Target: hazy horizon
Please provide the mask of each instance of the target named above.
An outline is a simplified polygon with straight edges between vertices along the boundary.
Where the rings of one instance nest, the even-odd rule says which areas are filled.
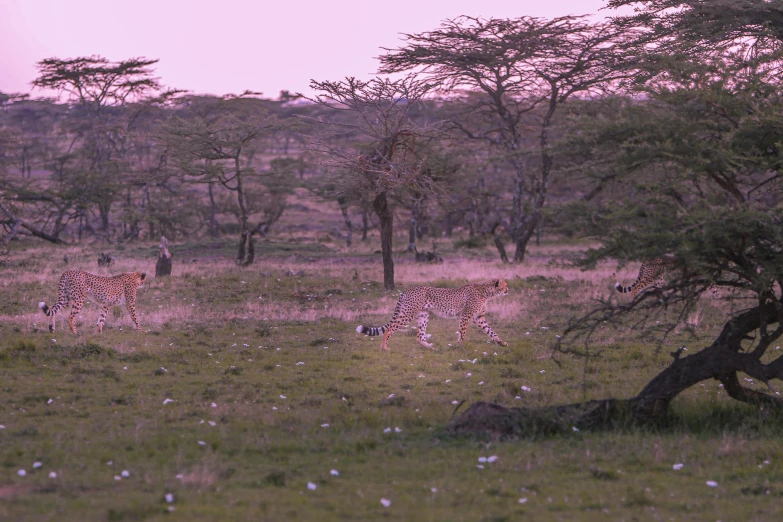
[[[488,0],[479,2],[466,0],[397,1],[392,8],[355,0],[338,0],[330,4],[307,1],[296,5],[294,10],[279,2],[250,3],[237,0],[227,0],[217,3],[204,0],[159,2],[143,0],[115,4],[94,0],[5,0],[0,10],[0,93],[31,93],[34,97],[48,94],[30,86],[37,74],[36,63],[45,58],[69,58],[96,55],[115,61],[136,57],[160,59],[154,68],[163,85],[202,94],[240,93],[247,89],[262,92],[265,98],[277,98],[281,90],[310,93],[309,80],[335,80],[350,76],[366,79],[376,72],[382,47],[399,47],[401,34],[436,29],[444,19],[464,15],[491,17],[515,17],[524,15],[550,17],[572,14],[597,14],[606,0],[551,0],[545,3],[527,0]]]

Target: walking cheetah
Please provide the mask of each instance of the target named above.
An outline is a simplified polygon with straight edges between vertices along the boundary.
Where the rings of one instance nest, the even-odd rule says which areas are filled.
[[[656,257],[642,263],[640,267],[639,274],[636,281],[630,286],[624,286],[618,282],[614,285],[618,292],[632,294],[632,298],[651,287],[662,289],[665,283],[664,276],[668,273],[677,270],[676,266],[672,258],[664,257]],[[713,284],[708,287],[707,291],[712,299],[720,299],[722,294],[718,286]]]
[[[673,259],[664,257],[656,257],[642,263],[637,280],[630,286],[624,286],[618,282],[614,285],[618,292],[623,293],[631,293],[633,299],[639,293],[652,286],[658,288],[662,288],[664,284],[664,275],[675,267]]]
[[[68,321],[71,330],[75,335],[76,329],[74,319],[81,309],[88,294],[92,295],[99,303],[103,305],[97,325],[97,333],[101,333],[110,306],[120,304],[124,301],[137,330],[141,330],[136,311],[136,289],[144,284],[146,273],[133,272],[110,277],[103,277],[80,270],[68,270],[63,273],[60,279],[58,287],[58,299],[56,304],[50,308],[43,301],[39,303],[39,307],[50,319],[49,331],[55,332],[55,315],[72,301],[72,308]]]
[[[460,316],[460,326],[458,334],[458,344],[465,338],[468,322],[472,319],[474,323],[499,345],[506,346],[506,342],[502,341],[486,322],[485,315],[487,302],[491,297],[507,295],[508,287],[503,279],[494,279],[483,282],[469,284],[456,289],[424,286],[416,286],[404,292],[400,297],[394,310],[392,318],[386,325],[379,327],[358,326],[356,331],[371,336],[383,334],[381,350],[388,350],[387,343],[389,336],[394,332],[408,325],[417,313],[418,341],[423,347],[430,348],[434,346],[426,341],[427,336],[426,331],[430,308],[445,316]]]

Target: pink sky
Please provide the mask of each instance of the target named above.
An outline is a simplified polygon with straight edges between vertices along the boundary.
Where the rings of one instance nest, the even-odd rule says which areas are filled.
[[[400,34],[436,29],[442,20],[464,14],[483,17],[556,16],[571,14],[596,14],[606,0],[398,0],[384,2],[369,0],[334,0],[287,2],[279,0],[69,0],[0,0],[0,92],[31,92],[30,82],[36,77],[35,62],[48,57],[68,58],[98,54],[114,61],[141,56],[160,59],[155,70],[164,85],[200,93],[239,93],[247,89],[263,92],[265,97],[276,98],[281,90],[309,93],[309,80],[336,80],[349,76],[367,79],[378,69],[375,57],[382,53],[381,47],[400,46]],[[34,97],[44,93],[32,90]],[[599,16],[611,14],[603,10]]]

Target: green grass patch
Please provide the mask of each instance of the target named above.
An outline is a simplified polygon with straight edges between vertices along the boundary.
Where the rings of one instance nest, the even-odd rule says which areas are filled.
[[[591,360],[550,355],[559,329],[598,292],[612,292],[613,277],[573,280],[551,271],[548,257],[516,278],[511,267],[486,262],[486,272],[474,276],[478,261],[458,269],[401,265],[403,289],[427,278],[444,286],[457,286],[497,272],[510,282],[510,295],[489,303],[488,322],[510,345],[497,347],[472,325],[463,345],[456,345],[457,320],[432,317],[428,331],[437,350],[422,349],[409,329],[391,336],[388,353],[379,351],[380,339],[356,335],[356,324],[379,325],[388,321],[399,293],[382,291],[380,266],[338,256],[324,243],[262,242],[255,248],[259,265],[243,270],[232,265],[233,239],[174,245],[174,276],[150,281],[138,294],[142,332],[134,331],[123,307],[111,314],[102,335],[93,334],[99,308],[89,303],[77,319],[78,336],[69,332],[62,313],[52,334],[36,305],[43,298],[52,303],[62,266],[33,259],[28,266],[6,268],[0,336],[0,520],[37,520],[59,515],[78,520],[632,520],[777,520],[783,517],[783,471],[783,416],[734,403],[716,382],[705,382],[677,398],[669,415],[654,426],[622,425],[611,431],[534,434],[507,443],[444,436],[443,431],[459,402],[492,401],[511,406],[546,406],[596,398],[631,396],[671,361],[668,347],[657,352],[654,342],[640,341],[632,329],[599,331]],[[697,349],[708,342],[725,314],[705,304],[696,336],[676,331],[668,343]],[[153,274],[154,250],[130,246],[122,270],[138,266]],[[93,252],[71,254],[71,265],[81,259],[94,265]],[[43,281],[26,279],[29,272],[41,273]],[[287,259],[295,252],[310,259]]]

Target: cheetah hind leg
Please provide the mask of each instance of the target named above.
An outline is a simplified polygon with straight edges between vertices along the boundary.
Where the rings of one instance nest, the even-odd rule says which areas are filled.
[[[98,322],[96,328],[96,333],[101,334],[107,316],[109,311],[110,307],[109,305],[104,305],[101,310]]]
[[[68,318],[68,322],[72,333],[76,334],[77,332],[75,325],[74,320],[79,313],[84,303],[84,299],[72,299],[72,308]]]
[[[418,331],[417,338],[420,345],[426,348],[433,349],[433,344],[427,342],[427,338],[426,329],[428,324],[429,314],[426,310],[418,312],[417,321]]]
[[[392,332],[391,327],[384,332],[381,345],[381,351],[389,351],[387,344],[388,339]]]

